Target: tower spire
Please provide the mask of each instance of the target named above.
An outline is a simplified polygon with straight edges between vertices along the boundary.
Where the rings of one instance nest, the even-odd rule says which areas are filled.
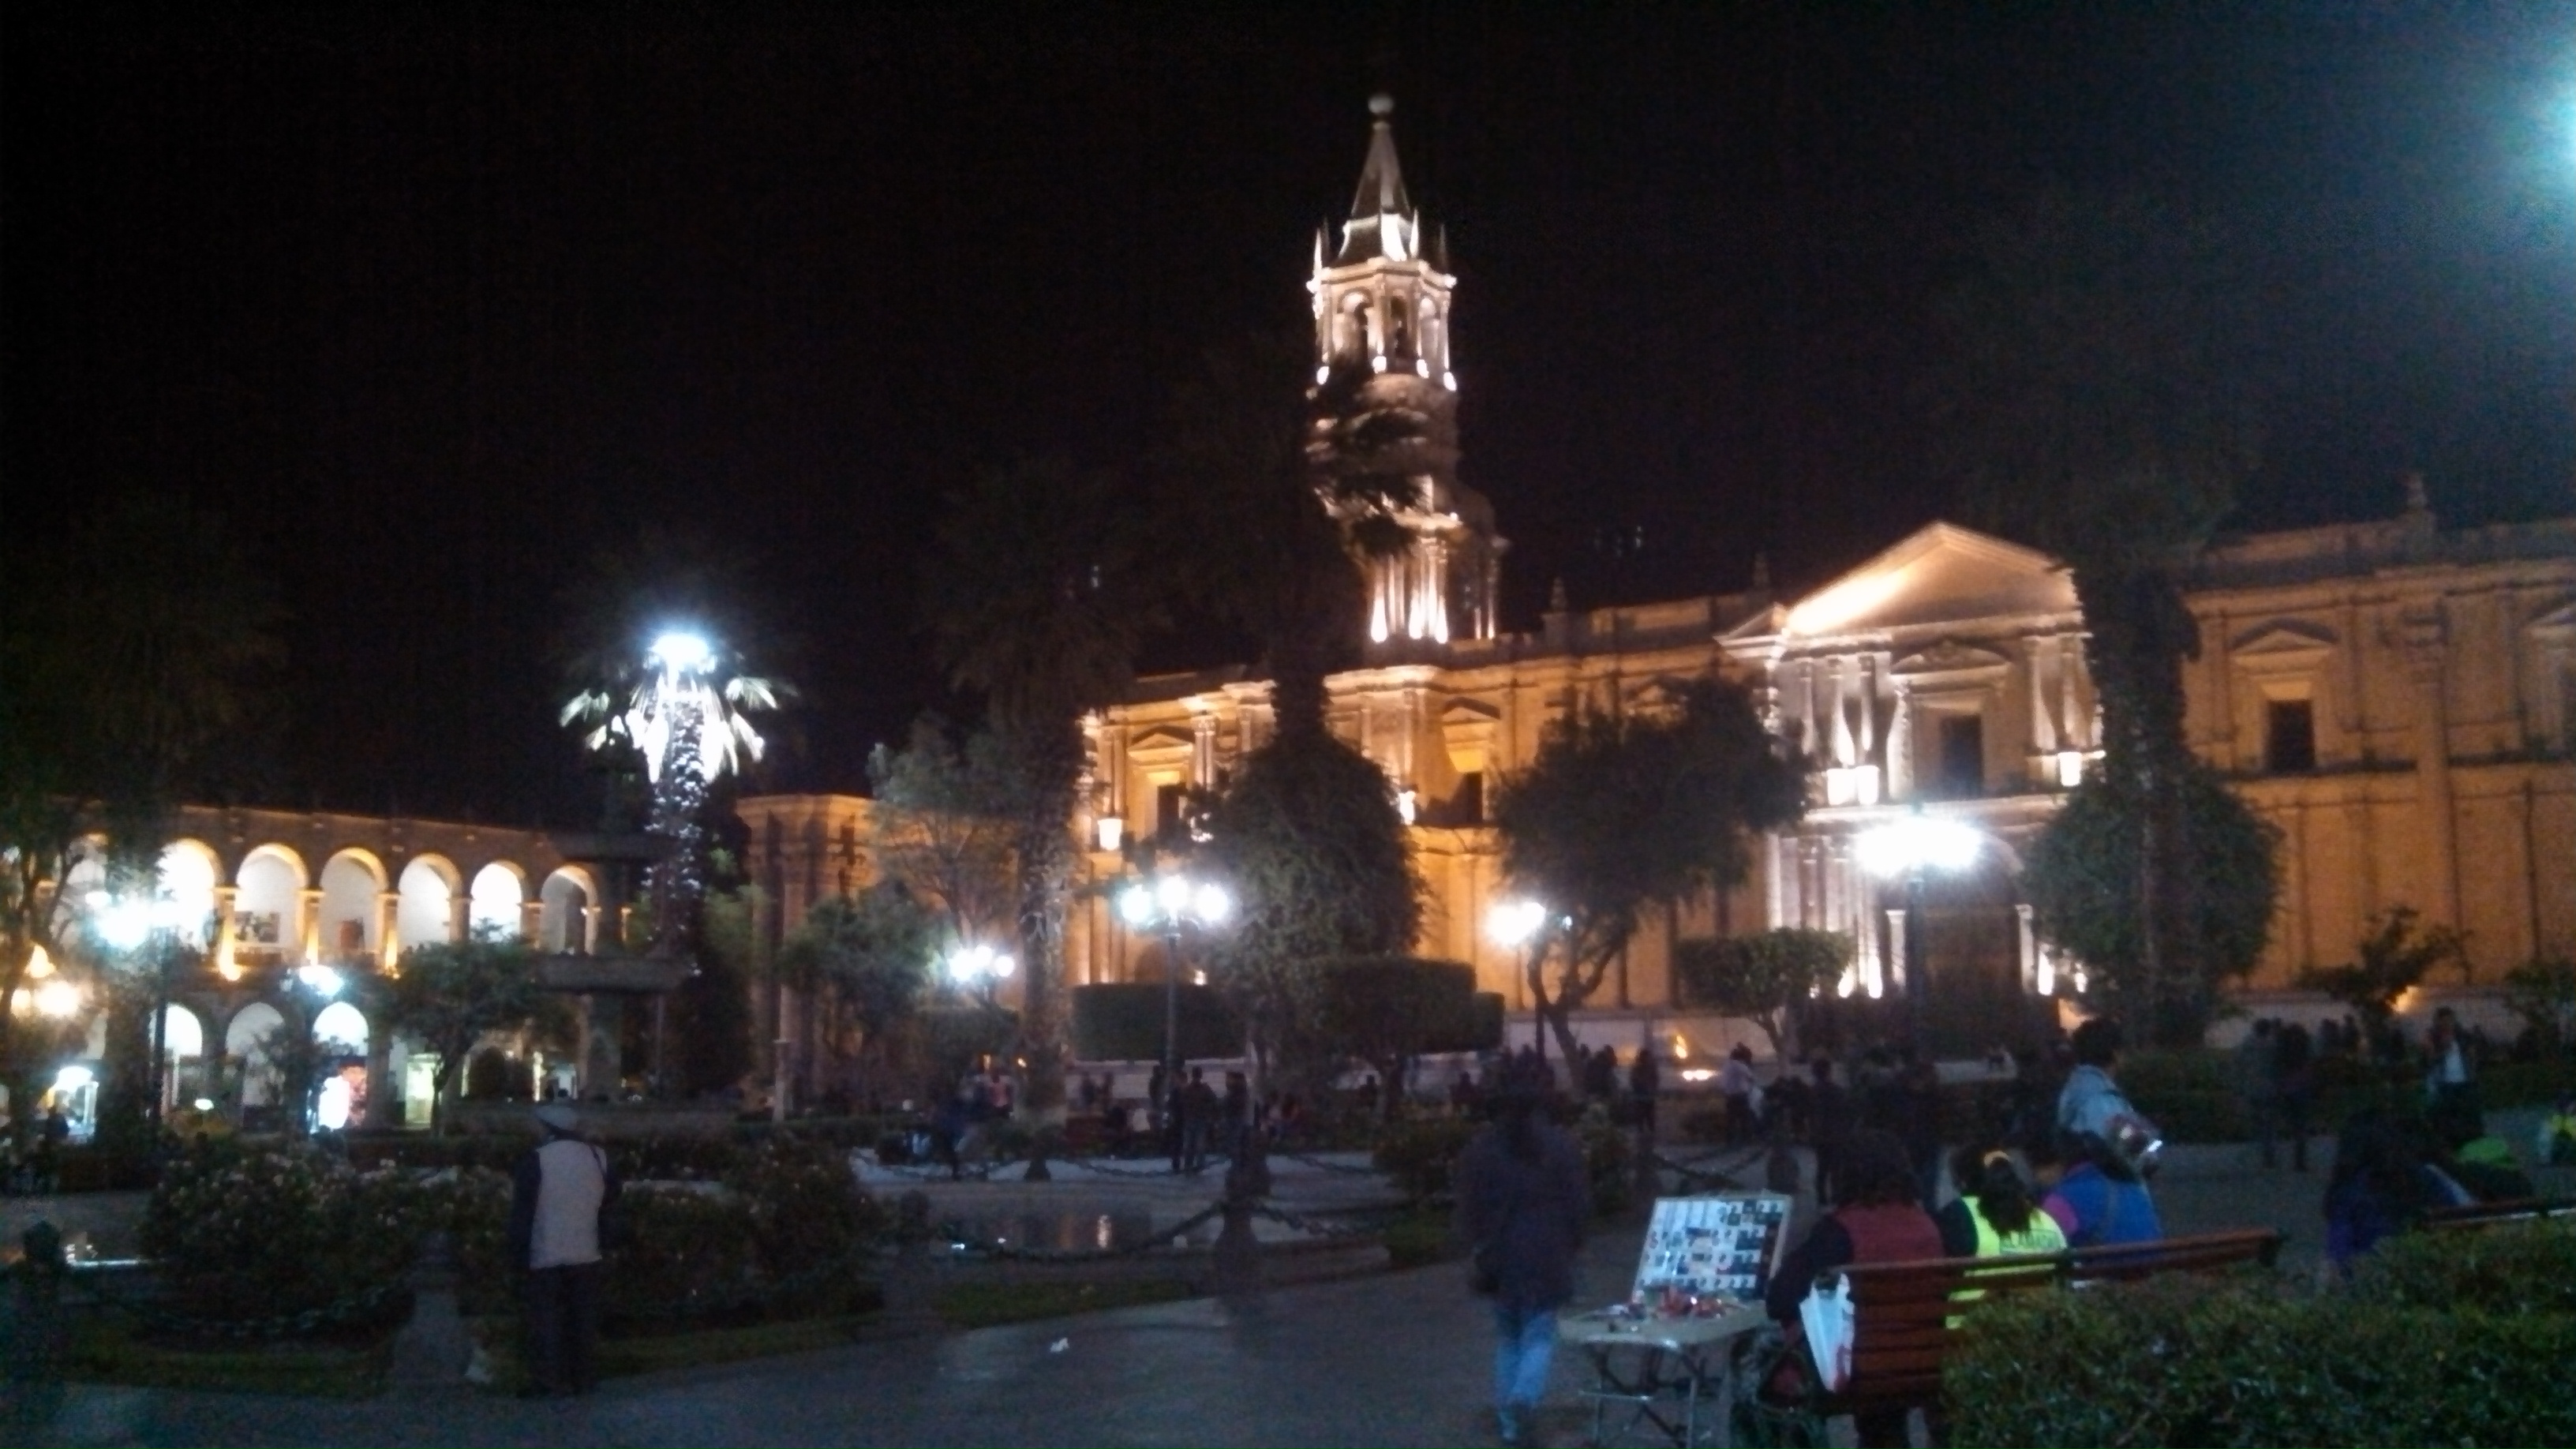
[[[1369,108],[1374,118],[1369,148],[1344,231],[1344,242],[1334,265],[1345,266],[1379,257],[1400,261],[1418,255],[1417,218],[1406,190],[1390,124],[1395,101],[1381,92],[1370,99]]]

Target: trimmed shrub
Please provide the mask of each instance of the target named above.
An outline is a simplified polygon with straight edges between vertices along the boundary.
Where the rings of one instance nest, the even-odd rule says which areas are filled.
[[[2501,1312],[2463,1300],[2445,1310],[2400,1303],[2383,1294],[2301,1291],[2269,1276],[2171,1277],[2081,1291],[2020,1294],[1978,1306],[1943,1376],[1954,1442],[2002,1446],[2092,1444],[2303,1446],[2515,1445],[2576,1442],[2576,1396],[2566,1394],[2560,1368],[2576,1350],[2576,1315]]]
[[[728,1181],[746,1206],[758,1266],[782,1308],[821,1312],[841,1312],[861,1277],[856,1263],[886,1236],[890,1224],[874,1199],[856,1184],[844,1148],[780,1134],[744,1154]]]
[[[1452,1195],[1457,1162],[1481,1124],[1472,1120],[1454,1117],[1425,1117],[1399,1122],[1382,1133],[1373,1152],[1373,1162],[1409,1199],[1418,1203],[1446,1202]]]
[[[755,1320],[763,1316],[767,1294],[760,1275],[752,1203],[718,1184],[645,1183],[627,1185],[620,1198],[627,1233],[602,1275],[604,1319],[613,1331],[630,1334]]]
[[[412,1178],[393,1169],[362,1173],[306,1144],[242,1144],[226,1139],[195,1146],[166,1167],[147,1207],[141,1235],[141,1250],[155,1261],[179,1315],[218,1322],[244,1322],[353,1307],[360,1299],[400,1289],[426,1222]],[[400,1304],[386,1300],[385,1314],[399,1314]]]
[[[1626,1208],[1633,1197],[1635,1158],[1628,1133],[1612,1124],[1606,1113],[1597,1109],[1588,1112],[1574,1130],[1584,1152],[1594,1214],[1610,1216]]]
[[[1076,1058],[1086,1061],[1160,1061],[1165,1049],[1166,985],[1154,982],[1097,984],[1071,988],[1072,1035]],[[1213,987],[1182,983],[1174,994],[1177,1005],[1178,1049],[1183,1060],[1238,1057],[1246,1044],[1243,1024]]]
[[[2563,1219],[2466,1231],[2410,1233],[2385,1239],[2357,1263],[2351,1291],[2358,1298],[2395,1307],[2436,1309],[2466,1304],[2491,1313],[2576,1315],[2576,1222]]]

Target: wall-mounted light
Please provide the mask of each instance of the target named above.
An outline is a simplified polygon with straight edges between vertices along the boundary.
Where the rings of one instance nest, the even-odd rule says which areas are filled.
[[[1097,847],[1102,852],[1115,852],[1120,848],[1124,835],[1124,820],[1116,815],[1103,815],[1095,818],[1095,836]]]

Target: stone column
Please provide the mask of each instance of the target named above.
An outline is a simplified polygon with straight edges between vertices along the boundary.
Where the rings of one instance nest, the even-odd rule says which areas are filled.
[[[1913,769],[1913,725],[1910,681],[1900,678],[1894,681],[1895,701],[1887,738],[1888,800],[1903,800],[1911,798],[1914,790]]]
[[[471,930],[471,896],[466,890],[451,890],[449,902],[448,941],[461,942],[469,939]]]
[[[376,930],[378,969],[389,974],[397,970],[400,951],[398,924],[399,892],[392,889],[378,892],[376,903]]]
[[[2032,761],[2031,772],[2036,783],[2046,787],[2055,785],[2055,754],[2059,748],[2057,726],[2047,686],[2047,665],[2054,639],[2033,635],[2026,640],[2031,726],[2029,753]]]
[[[1906,946],[1906,911],[1902,908],[1887,908],[1885,912],[1889,928],[1888,955],[1882,969],[1882,987],[1907,987],[1904,977],[1907,959]]]
[[[2424,907],[2429,923],[2457,927],[2460,923],[2458,867],[2456,853],[2456,815],[2448,733],[2446,674],[2447,649],[2443,618],[2438,603],[2422,611],[2410,611],[2400,620],[2402,646],[2417,702],[2417,797],[2420,828],[2425,832],[2423,853],[2432,893]]]
[[[294,936],[303,962],[319,962],[322,958],[320,943],[320,916],[324,894],[319,886],[307,886],[298,891]]]
[[[522,900],[520,907],[520,939],[533,946],[541,943],[543,901],[540,897]]]
[[[2017,917],[2019,960],[2023,988],[2026,993],[2036,990],[2036,943],[2033,918],[2034,912],[2030,903],[2017,903],[2015,909]]]
[[[241,969],[237,960],[237,928],[236,917],[238,886],[218,885],[214,889],[216,923],[212,954],[219,975],[228,982],[240,979]]]

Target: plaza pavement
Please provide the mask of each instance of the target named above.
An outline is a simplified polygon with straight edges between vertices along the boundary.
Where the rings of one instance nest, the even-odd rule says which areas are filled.
[[[460,1391],[339,1403],[246,1395],[74,1386],[55,1424],[54,1441],[67,1445],[1136,1445],[1448,1445],[1492,1443],[1486,1415],[1490,1335],[1484,1303],[1466,1293],[1461,1269],[1451,1265],[1271,1291],[1245,1303],[1198,1300],[934,1337],[871,1342],[791,1357],[611,1381],[589,1400],[530,1403]],[[2309,1175],[2259,1169],[2247,1148],[2177,1148],[2156,1188],[2169,1233],[2274,1225],[2290,1235],[2286,1262],[2298,1271],[2315,1264],[2322,1223],[2319,1207],[2330,1144],[2314,1143]],[[1598,1229],[1585,1251],[1582,1301],[1608,1301],[1625,1292],[1643,1229],[1633,1220]],[[1551,1443],[1578,1441],[1574,1363],[1559,1358],[1546,1428]],[[2576,1189],[2576,1173],[2558,1168],[2542,1185],[2560,1193]],[[1759,1163],[1740,1153],[1717,1162],[1757,1179]],[[1165,1184],[1176,1197],[1197,1185]]]

